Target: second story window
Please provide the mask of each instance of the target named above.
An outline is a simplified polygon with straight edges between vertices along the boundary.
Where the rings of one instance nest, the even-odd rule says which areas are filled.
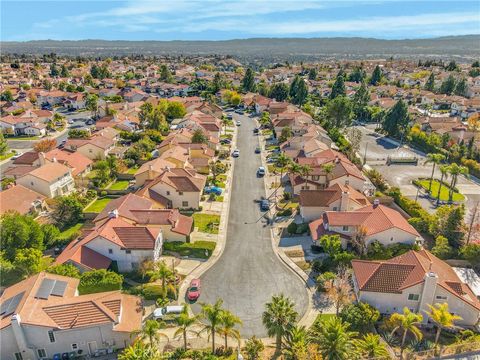
[[[419,299],[419,294],[409,294],[408,296],[408,300],[413,301],[418,301]]]
[[[48,330],[48,335],[50,342],[50,343],[54,343],[55,341],[55,335],[53,331],[51,329],[49,332]]]
[[[343,226],[342,229],[344,231],[348,231],[349,230],[349,226]]]

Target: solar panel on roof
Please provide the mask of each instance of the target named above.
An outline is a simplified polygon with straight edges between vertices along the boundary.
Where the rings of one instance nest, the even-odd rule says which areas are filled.
[[[57,280],[51,292],[51,295],[59,296],[63,297],[64,294],[67,286],[67,282],[63,281]]]
[[[48,299],[49,295],[50,295],[55,284],[55,280],[51,279],[43,279],[43,280],[37,292],[35,297],[37,298],[44,299]]]
[[[0,315],[2,315],[6,313],[7,308],[8,308],[11,301],[12,301],[13,297],[5,300],[0,306]]]
[[[5,316],[13,313],[16,309],[21,300],[22,299],[25,292],[22,292],[8,299],[1,304],[0,309],[0,315],[1,315]]]

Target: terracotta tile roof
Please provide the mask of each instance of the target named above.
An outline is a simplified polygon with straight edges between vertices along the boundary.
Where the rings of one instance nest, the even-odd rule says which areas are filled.
[[[3,172],[3,176],[6,177],[12,177],[17,178],[25,175],[29,173],[37,168],[37,166],[33,166],[23,165],[21,166],[17,166],[9,168]]]
[[[185,235],[190,235],[193,223],[193,218],[183,215],[176,209],[152,209],[150,210],[132,210],[132,213],[135,218],[136,222],[140,225],[167,225],[171,226],[171,231]]]
[[[57,162],[52,162],[41,166],[33,170],[28,174],[43,180],[49,183],[52,183],[58,180],[65,175],[70,174],[71,170],[68,167]]]
[[[85,326],[89,326],[102,324],[110,322],[114,322],[116,317],[111,317],[111,311],[106,312],[104,308],[103,310],[95,301],[87,301],[78,303],[59,305],[44,308],[45,313],[55,322],[58,328],[63,329],[70,329]]]
[[[44,201],[46,197],[40,194],[21,185],[17,185],[9,188],[0,192],[0,215],[2,215],[8,211],[16,211],[21,214],[25,214],[29,213],[33,206],[33,203],[37,201],[42,202]]]
[[[423,282],[426,273],[431,272],[435,273],[438,277],[437,284],[460,299],[479,310],[480,310],[480,302],[468,285],[462,282],[451,266],[438,258],[426,250],[417,251],[411,250],[406,253],[389,260],[381,261],[352,260],[353,271],[359,287],[361,291],[392,293],[401,293],[403,290]]]
[[[164,183],[175,189],[179,191],[188,192],[202,192],[205,185],[206,180],[205,176],[197,174],[193,171],[188,169],[178,168],[170,168],[164,170],[157,178],[147,184],[146,184],[144,188],[150,188],[159,183]]]
[[[124,248],[131,249],[154,249],[155,245],[155,238],[152,233],[148,228],[144,227],[135,227],[114,227],[113,229],[118,237],[122,243]]]
[[[66,165],[72,169],[72,175],[75,176],[83,172],[93,163],[90,159],[78,152],[72,152],[66,151],[59,149],[54,149],[44,154],[45,158],[51,161],[55,159],[60,163]]]
[[[109,217],[110,212],[116,209],[120,217],[131,219],[136,219],[131,210],[144,210],[152,208],[153,204],[150,200],[132,193],[130,193],[119,198],[113,200],[109,202],[105,208],[98,214],[94,221],[96,223],[105,219]]]
[[[13,161],[14,166],[15,165],[33,165],[39,158],[39,153],[34,151],[30,151],[24,153],[18,158]]]
[[[105,256],[85,246],[84,247],[82,242],[83,238],[79,238],[74,240],[68,244],[66,248],[62,252],[55,260],[55,264],[61,264],[65,263],[70,262],[80,265],[89,269],[106,269],[111,265],[112,260]]]

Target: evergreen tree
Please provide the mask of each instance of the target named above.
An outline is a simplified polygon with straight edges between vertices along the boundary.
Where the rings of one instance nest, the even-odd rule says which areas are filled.
[[[352,103],[347,97],[343,96],[339,96],[332,100],[327,103],[325,111],[325,115],[327,119],[331,125],[337,128],[341,128],[350,125],[351,121],[352,113]]]
[[[162,64],[160,68],[160,80],[164,82],[169,83],[172,81],[172,76],[168,68],[165,64]]]
[[[50,67],[50,75],[51,77],[55,77],[59,75],[59,71],[58,68],[55,63],[52,63]]]
[[[295,93],[292,99],[292,102],[297,105],[302,106],[305,102],[307,98],[308,94],[308,89],[306,84],[303,78],[299,77]]]
[[[5,155],[7,153],[8,149],[8,144],[5,138],[4,137],[3,132],[0,132],[0,155]]]
[[[366,73],[364,69],[360,67],[355,67],[355,69],[349,74],[348,79],[350,81],[359,83],[364,81],[366,77]]]
[[[315,80],[317,77],[317,72],[316,68],[311,68],[309,71],[308,75],[308,79],[311,80]]]
[[[60,74],[61,77],[64,78],[69,77],[70,75],[66,66],[64,65],[66,64],[62,64]]]
[[[440,93],[444,94],[451,95],[455,89],[456,86],[456,82],[454,77],[452,76],[454,75],[449,75],[442,83],[440,87]]]
[[[296,75],[290,85],[289,90],[289,94],[290,98],[293,98],[295,96],[298,86],[300,79],[300,78],[297,74],[297,77]]]
[[[289,94],[289,89],[287,84],[283,83],[276,83],[271,86],[269,97],[274,99],[277,101],[282,101],[286,100]]]
[[[409,117],[407,105],[401,98],[387,113],[384,120],[383,127],[389,136],[397,136],[401,134],[405,134],[406,128],[409,122]]]
[[[468,86],[465,78],[463,78],[456,84],[454,92],[456,95],[466,97],[467,95],[468,90]]]
[[[471,66],[472,68],[476,68],[480,67],[480,61],[477,60],[473,62]]]
[[[425,90],[433,92],[435,88],[435,77],[433,72],[431,72],[428,79],[427,80],[424,87]]]
[[[332,87],[332,90],[330,95],[330,99],[333,99],[339,96],[344,96],[346,95],[346,91],[344,83],[344,74],[342,70],[341,69],[337,75],[335,82]]]
[[[453,60],[448,63],[448,65],[444,68],[448,71],[455,71],[458,67],[455,61]]]
[[[368,104],[370,100],[370,95],[368,90],[364,82],[362,82],[361,86],[356,92],[353,99],[353,110],[355,117],[359,120],[363,120],[368,118],[370,113],[367,108]]]
[[[377,65],[374,70],[372,74],[371,81],[370,79],[370,84],[375,85],[376,85],[381,81],[382,77],[382,72],[379,66],[380,65]]]
[[[255,89],[254,73],[252,69],[250,68],[248,68],[242,81],[242,89],[246,92],[253,92]]]

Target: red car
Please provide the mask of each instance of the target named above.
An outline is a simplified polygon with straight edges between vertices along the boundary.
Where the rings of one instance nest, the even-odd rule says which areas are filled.
[[[188,300],[193,301],[197,300],[199,298],[200,294],[200,279],[193,279],[191,282],[189,287],[187,291],[187,296]]]

